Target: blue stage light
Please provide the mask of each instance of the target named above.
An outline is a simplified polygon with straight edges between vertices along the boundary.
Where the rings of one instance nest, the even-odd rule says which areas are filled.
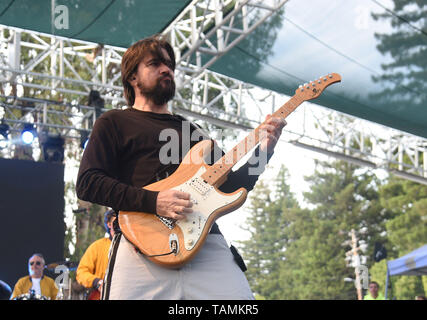
[[[21,139],[24,143],[25,144],[30,145],[28,144],[32,144],[36,136],[36,132],[34,128],[33,124],[26,124],[25,123],[24,128],[21,133]]]

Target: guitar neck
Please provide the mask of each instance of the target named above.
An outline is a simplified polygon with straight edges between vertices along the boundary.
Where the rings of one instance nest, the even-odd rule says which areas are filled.
[[[260,129],[264,122],[256,128],[244,139],[222,157],[210,167],[207,170],[202,176],[203,179],[211,185],[219,187],[225,181],[228,174],[234,165],[239,161],[255,147],[259,144],[261,136],[260,133]],[[277,111],[273,113],[272,117],[275,117],[284,119],[298,107],[304,100],[295,95],[281,107]]]

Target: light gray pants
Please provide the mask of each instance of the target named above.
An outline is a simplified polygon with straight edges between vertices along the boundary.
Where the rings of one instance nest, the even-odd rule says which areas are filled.
[[[103,299],[116,300],[145,300],[149,299],[174,300],[241,300],[254,299],[247,280],[244,274],[236,263],[228,245],[223,236],[219,234],[209,234],[202,249],[198,253],[195,258],[179,269],[171,269],[162,267],[152,262],[135,250],[134,246],[122,235],[117,235],[111,246],[109,264],[105,280]]]

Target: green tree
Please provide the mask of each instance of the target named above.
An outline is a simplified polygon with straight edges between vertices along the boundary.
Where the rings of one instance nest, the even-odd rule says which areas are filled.
[[[427,102],[427,59],[425,58],[427,54],[427,6],[425,1],[421,0],[393,0],[393,9],[385,9],[384,13],[378,14],[373,14],[373,18],[377,20],[381,20],[389,22],[392,28],[392,32],[374,34],[378,42],[377,48],[383,55],[387,56],[389,62],[382,64],[383,73],[377,76],[373,76],[373,81],[381,84],[384,89],[380,92],[373,94],[372,98],[376,99],[378,102],[382,102],[387,109],[401,109],[404,105],[412,115],[417,114],[417,110],[424,108]]]
[[[392,260],[404,255],[417,248],[427,243],[427,186],[422,185],[411,181],[391,177],[387,183],[380,188],[380,196],[381,204],[390,211],[392,211],[395,216],[386,223],[387,235],[391,245],[387,259]],[[391,278],[393,296],[399,299],[412,299],[417,295],[424,295],[427,287],[427,277],[407,276],[393,276]],[[383,269],[382,277],[385,279],[386,275],[386,269]]]
[[[387,258],[373,264],[369,270],[370,278],[371,281],[376,281],[379,285],[379,292],[381,292],[385,294],[386,281],[387,267],[387,262],[388,258]],[[387,298],[389,299],[391,295],[389,294],[392,292],[388,291],[388,296]],[[395,279],[389,278],[393,281]]]
[[[346,252],[351,249],[349,245],[344,245],[349,238],[348,232],[353,229],[363,232],[360,237],[368,244],[367,259],[366,263],[368,267],[372,264],[371,254],[375,241],[381,240],[381,232],[385,230],[384,220],[390,213],[381,207],[378,197],[378,180],[372,173],[360,171],[353,165],[340,161],[332,163],[321,163],[321,167],[316,169],[314,174],[305,179],[311,183],[311,190],[304,194],[306,201],[314,206],[314,210],[303,210],[297,213],[289,213],[285,218],[288,224],[285,235],[289,242],[285,252],[285,259],[281,266],[280,282],[283,287],[283,299],[356,299],[357,295],[356,289],[353,283],[344,282],[344,278],[354,278],[354,268],[346,266],[345,260]]]
[[[255,293],[267,299],[276,299],[280,298],[280,292],[281,288],[278,279],[280,263],[284,258],[286,240],[283,236],[285,225],[285,221],[283,218],[283,210],[290,210],[298,208],[298,204],[290,190],[287,180],[289,175],[287,169],[282,166],[277,177],[272,183],[272,187],[267,186],[264,181],[260,181],[255,188],[250,197],[250,205],[249,210],[251,213],[246,222],[248,226],[247,230],[251,235],[249,240],[241,241],[243,256],[245,257],[248,266],[247,277]]]
[[[389,182],[380,190],[381,196],[381,202],[383,206],[389,210],[394,212],[396,216],[387,223],[388,237],[393,244],[395,249],[395,253],[400,255],[405,254],[427,243],[427,186],[422,185],[408,180],[404,180],[396,178],[391,178]]]
[[[103,223],[104,217],[105,207],[94,204],[90,204],[86,202],[82,205],[88,210],[86,210],[78,214],[75,221],[75,226],[70,226],[67,231],[67,235],[72,234],[72,229],[75,227],[77,231],[75,245],[75,249],[72,253],[68,250],[68,256],[74,261],[79,261],[90,244],[99,239],[104,237],[106,231]]]

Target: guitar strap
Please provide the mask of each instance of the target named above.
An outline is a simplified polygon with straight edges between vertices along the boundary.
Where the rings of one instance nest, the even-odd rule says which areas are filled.
[[[101,300],[109,300],[112,276],[118,248],[122,234],[123,233],[119,232],[114,235],[111,246],[110,245],[109,257],[108,261],[109,261],[108,265],[104,279],[104,284],[101,291]],[[115,219],[116,222],[119,219]]]
[[[237,250],[232,244],[230,247],[230,249],[233,255],[235,261],[239,267],[242,271],[243,272],[247,271],[247,268],[245,263],[242,257]]]

